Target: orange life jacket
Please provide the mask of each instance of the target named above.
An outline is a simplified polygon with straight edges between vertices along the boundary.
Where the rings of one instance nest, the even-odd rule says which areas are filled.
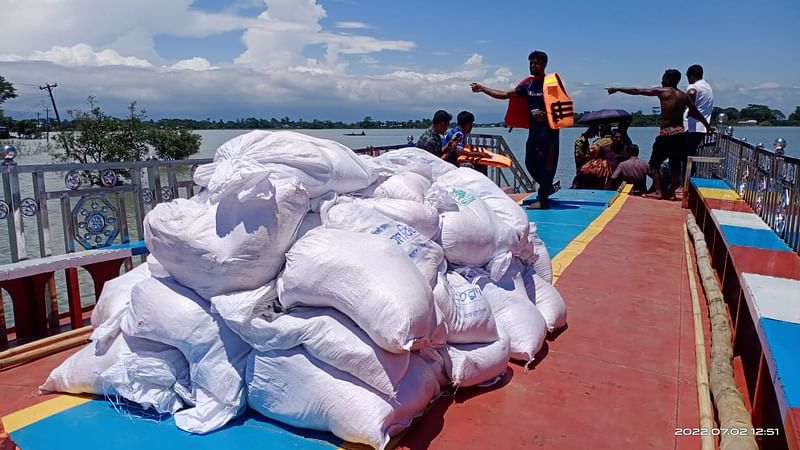
[[[545,74],[543,85],[543,94],[548,123],[550,129],[557,129],[571,127],[574,123],[574,108],[573,103],[566,91],[560,78],[557,73]],[[527,100],[523,97],[514,96],[509,98],[508,107],[505,118],[505,126],[512,128],[528,128],[530,112],[527,105]],[[520,81],[519,86],[529,81],[533,77],[529,76]]]

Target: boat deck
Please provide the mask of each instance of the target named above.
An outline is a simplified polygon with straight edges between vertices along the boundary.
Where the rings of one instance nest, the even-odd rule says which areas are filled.
[[[678,202],[656,201],[610,192],[561,190],[551,210],[527,211],[552,253],[557,287],[568,305],[568,328],[548,342],[527,374],[520,365],[510,364],[504,382],[490,389],[462,389],[435,402],[427,413],[393,443],[399,448],[499,448],[620,449],[631,448],[684,449],[699,447],[699,437],[676,436],[675,429],[699,427],[694,332],[683,239],[684,211]],[[258,445],[265,448],[317,448],[354,447],[327,434],[310,432],[281,425],[251,412],[230,426],[206,436],[192,436],[177,429],[170,418],[161,421],[134,419],[117,412],[107,400],[57,395],[38,396],[36,389],[52,369],[75,350],[0,372],[0,416],[6,431],[23,449],[121,448],[229,448]]]

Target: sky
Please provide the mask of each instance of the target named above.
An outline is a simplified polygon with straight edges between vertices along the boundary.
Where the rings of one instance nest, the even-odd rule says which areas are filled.
[[[544,2],[527,0],[495,2],[464,0],[458,2],[345,0],[0,0],[0,74],[16,86],[18,97],[2,104],[6,114],[19,119],[44,116],[50,100],[40,86],[58,83],[53,91],[59,111],[66,118],[69,110],[84,110],[89,95],[109,114],[121,116],[133,100],[154,119],[175,117],[220,120],[252,117],[357,121],[369,116],[378,121],[430,118],[437,109],[474,112],[478,123],[502,121],[506,103],[469,91],[472,80],[498,89],[511,89],[528,71],[527,55],[534,49],[549,54],[548,72],[559,73],[579,112],[609,107],[650,112],[657,102],[654,98],[606,94],[604,86],[658,86],[664,69],[675,68],[684,73],[689,65],[701,64],[714,91],[714,106],[742,108],[751,103],[765,104],[788,115],[800,104],[800,0],[727,1],[709,0],[658,2],[639,0]],[[686,88],[685,74],[678,87]]]

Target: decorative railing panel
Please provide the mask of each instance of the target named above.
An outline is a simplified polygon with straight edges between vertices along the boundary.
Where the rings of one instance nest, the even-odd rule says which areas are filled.
[[[763,145],[754,145],[723,133],[718,133],[710,136],[700,149],[699,156],[715,156],[723,158],[721,164],[703,164],[695,166],[693,176],[720,178],[726,180],[762,219],[795,251],[800,252],[800,159],[786,156],[784,152],[785,141],[778,139],[775,144],[775,151],[766,150]]]
[[[2,198],[0,205],[0,220],[5,219],[8,231],[10,255],[10,262],[86,249],[102,248],[115,244],[123,244],[142,237],[142,221],[145,214],[156,204],[180,196],[189,198],[194,194],[195,186],[192,180],[193,167],[212,160],[204,159],[173,161],[150,160],[139,162],[123,162],[88,164],[17,165],[12,158],[7,158],[0,166],[2,181]],[[100,182],[89,183],[92,178]],[[32,245],[33,237],[38,245]]]

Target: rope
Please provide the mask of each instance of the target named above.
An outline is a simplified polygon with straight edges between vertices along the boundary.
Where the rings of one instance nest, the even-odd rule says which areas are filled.
[[[686,217],[686,227],[694,241],[697,263],[708,305],[711,327],[711,370],[709,374],[710,387],[719,419],[720,430],[740,430],[744,433],[720,433],[720,450],[757,450],[758,446],[752,432],[752,419],[745,407],[742,396],[733,378],[732,361],[733,357],[732,336],[725,302],[711,266],[709,252],[702,232],[697,225],[693,215],[689,213]]]

